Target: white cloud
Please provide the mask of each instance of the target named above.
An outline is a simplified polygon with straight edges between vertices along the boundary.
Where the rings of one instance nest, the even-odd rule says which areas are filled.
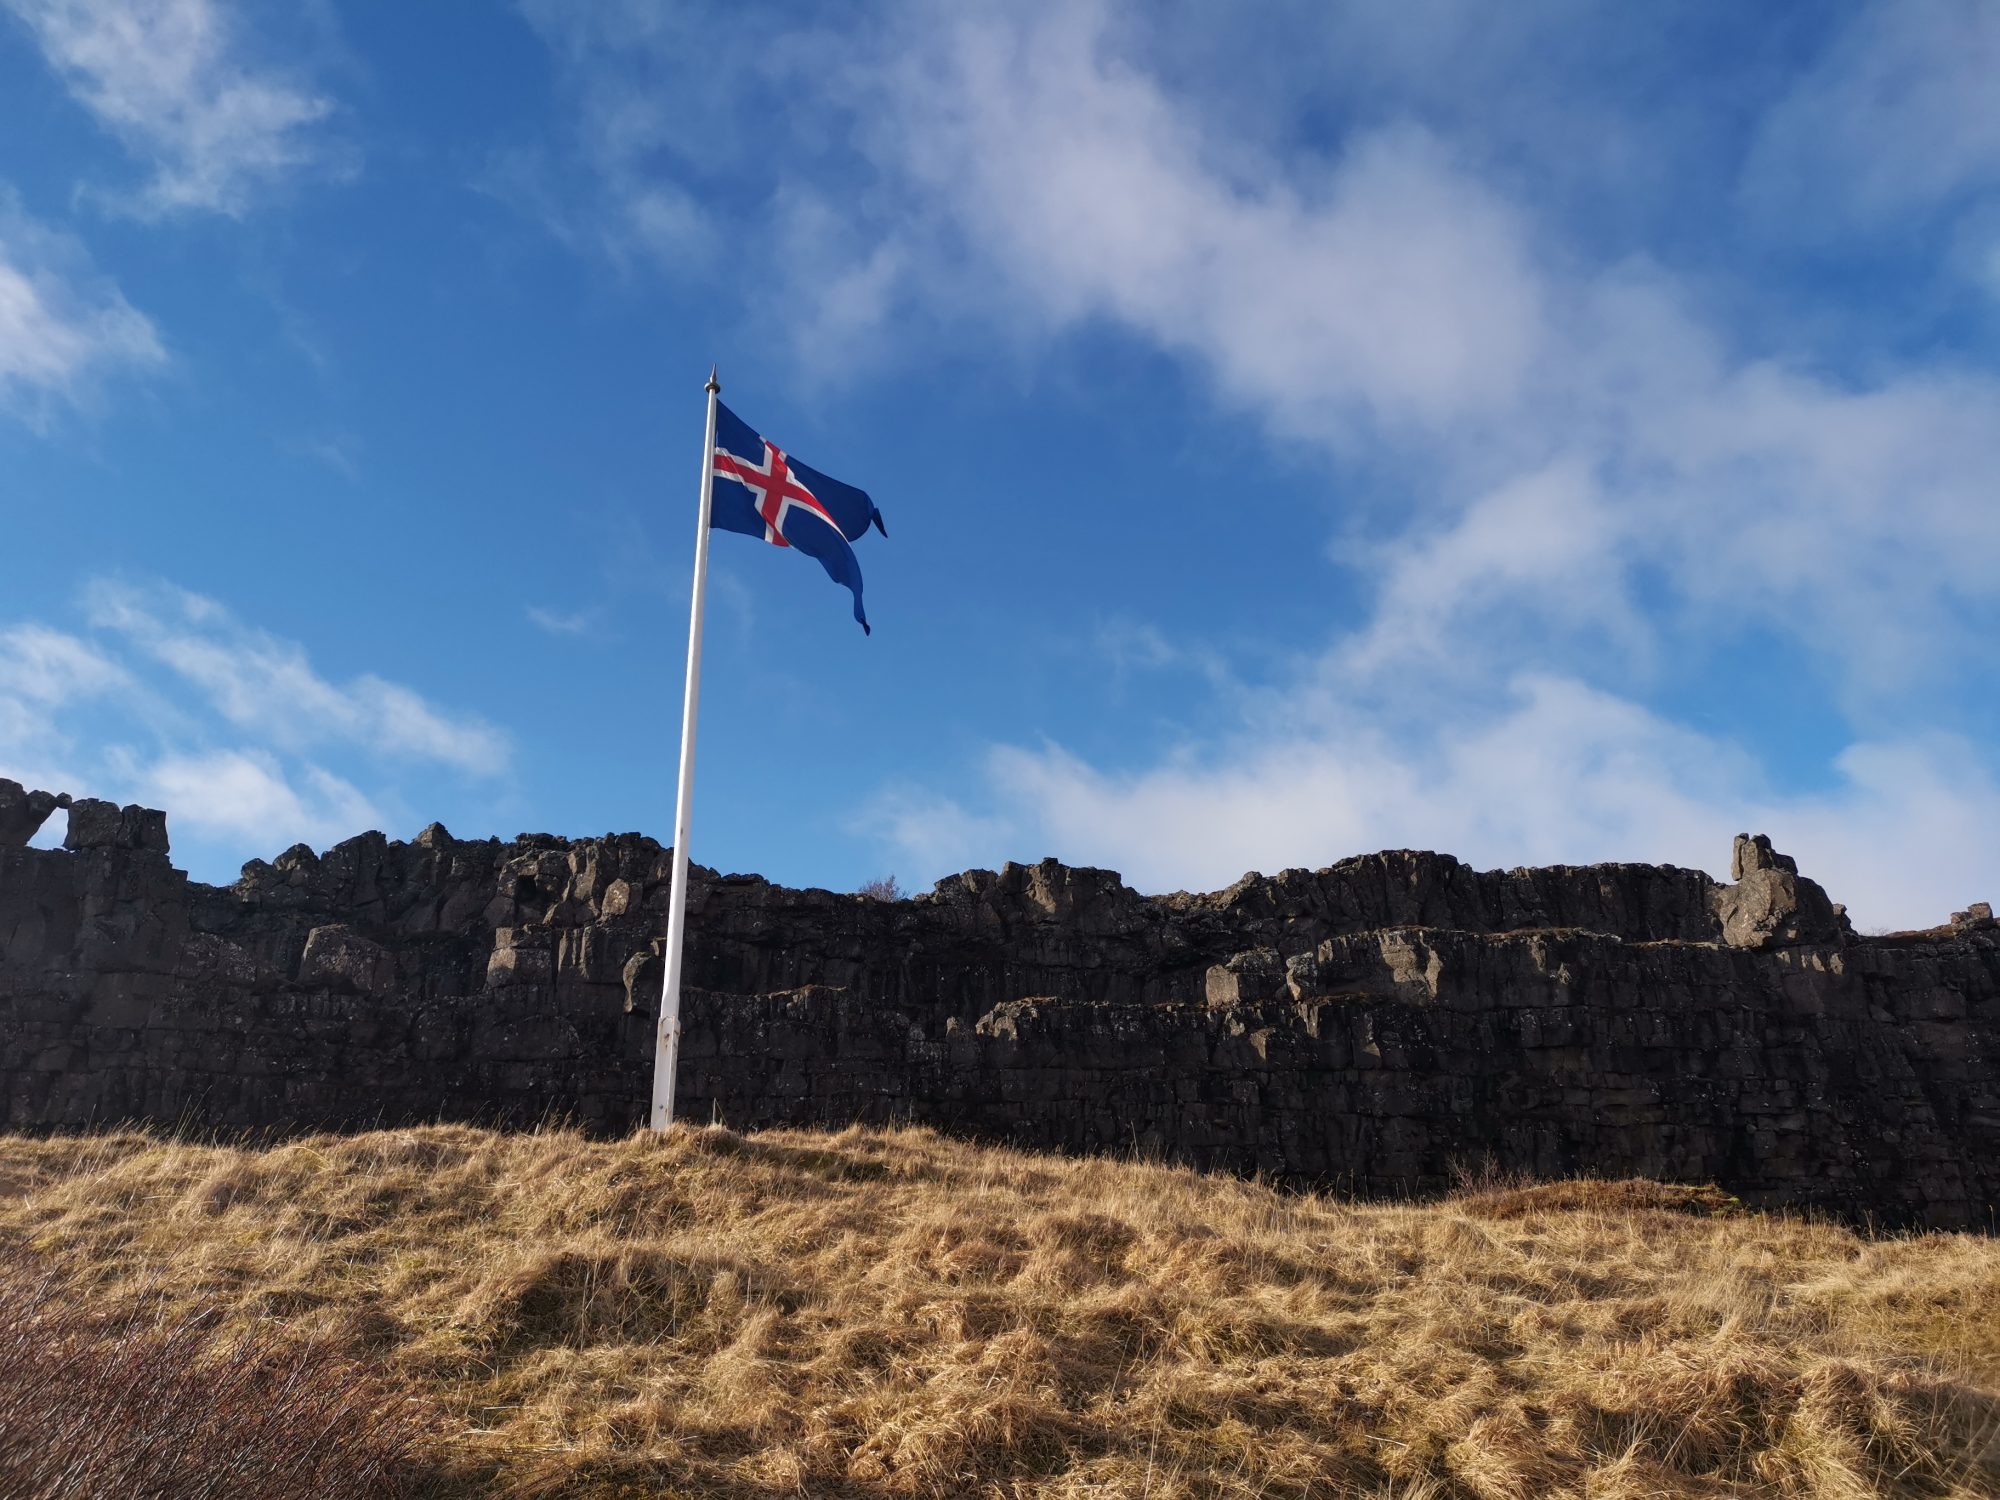
[[[1449,529],[1407,533],[1367,561],[1380,571],[1375,615],[1364,631],[1342,649],[1345,666],[1363,674],[1462,659],[1468,636],[1491,644],[1532,631],[1579,636],[1609,632],[1630,656],[1645,651],[1650,633],[1625,592],[1623,559],[1628,522],[1605,497],[1587,463],[1578,459],[1561,459],[1544,468],[1514,478],[1472,503]]]
[[[912,786],[886,788],[856,812],[848,824],[851,832],[878,840],[903,854],[932,878],[973,866],[1006,840],[1013,828],[1005,818],[975,816],[951,800]]]
[[[1196,115],[1112,52],[1103,8],[1086,5],[1046,14],[1028,27],[965,21],[933,52],[920,52],[902,67],[904,115],[886,150],[951,218],[974,262],[989,260],[1058,326],[1105,316],[1202,360],[1231,398],[1283,417],[1297,430],[1318,432],[1356,410],[1388,424],[1449,422],[1489,413],[1509,400],[1541,352],[1542,308],[1523,223],[1431,134],[1409,125],[1357,133],[1334,160],[1299,172],[1259,160],[1217,159]]]
[[[1936,362],[1844,379],[1770,353],[1737,354],[1690,290],[1661,268],[1634,261],[1591,267],[1464,167],[1449,144],[1413,125],[1356,126],[1326,162],[1236,143],[1134,60],[1127,11],[1094,4],[1057,10],[973,11],[887,69],[886,124],[867,137],[879,164],[957,232],[955,265],[931,255],[910,277],[967,281],[992,264],[1013,296],[988,307],[1032,309],[1049,327],[1106,319],[1191,358],[1234,400],[1342,455],[1392,463],[1410,500],[1402,515],[1361,517],[1360,556],[1385,565],[1373,624],[1347,649],[1350,669],[1419,657],[1485,667],[1503,644],[1512,660],[1647,671],[1659,628],[1706,644],[1755,627],[1795,639],[1826,663],[1854,703],[1904,697],[1978,642],[2000,608],[2000,511],[1989,502],[2000,459],[2000,379]],[[1643,577],[1676,608],[1664,616],[1638,597]],[[2000,121],[2000,97],[1986,89],[1980,109]]]
[[[1714,859],[1687,817],[1693,804],[1676,788],[1691,767],[1740,779],[1750,771],[1739,756],[1658,720],[1638,706],[1569,680],[1531,677],[1517,681],[1501,711],[1445,736],[1399,739],[1365,713],[1328,729],[1298,722],[1274,731],[1270,726],[1123,776],[1097,772],[1057,747],[996,749],[988,771],[1002,806],[1063,852],[1113,864],[1147,886],[1219,886],[1248,869],[1323,862],[1383,847],[1435,848],[1486,864],[1547,863],[1645,857],[1693,865]]]
[[[316,675],[302,647],[245,626],[216,602],[160,584],[144,588],[101,581],[87,591],[88,631],[75,633],[40,621],[0,625],[0,775],[51,790],[165,808],[180,859],[203,878],[227,878],[246,856],[268,856],[297,841],[324,846],[402,816],[404,791],[411,775],[432,772],[427,802],[475,778],[490,788],[511,755],[507,737],[479,720],[439,709],[411,689],[370,674],[337,686]]]
[[[602,252],[621,264],[639,260],[676,275],[712,263],[723,238],[697,184],[704,166],[728,158],[731,111],[768,81],[772,38],[761,31],[754,46],[720,14],[704,18],[688,7],[619,0],[582,7],[546,0],[521,0],[519,8],[552,47],[562,65],[559,77],[575,101],[577,142],[597,177],[597,192],[580,191],[572,173],[540,151],[501,153],[489,165],[480,186],[525,211],[566,244]],[[678,70],[672,88],[664,90],[648,68],[602,67],[605,57],[638,61],[650,55],[703,64]]]
[[[0,629],[0,774],[29,785],[59,788],[68,784],[75,754],[73,741],[60,728],[57,712],[67,706],[126,687],[130,680],[122,668],[92,644],[76,636],[41,625],[29,624]]]
[[[1833,765],[1840,779],[1834,792],[1773,801],[1762,815],[1779,838],[1790,838],[1812,863],[1801,870],[1816,877],[1837,900],[1847,900],[1857,922],[1877,929],[1928,928],[1975,900],[2000,901],[2000,862],[1995,862],[1996,834],[2000,834],[2000,779],[1990,753],[1945,735],[1857,744],[1842,752]]]
[[[1690,601],[1793,634],[1839,662],[1852,690],[1873,694],[1936,678],[1936,670],[1984,634],[2000,601],[2000,512],[1993,504],[1993,474],[2000,471],[2000,379],[1948,368],[1907,373],[1869,387],[1853,388],[1761,360],[1691,388],[1677,408],[1638,414],[1628,460],[1668,477],[1656,490],[1637,481],[1630,504],[1645,517],[1655,554]]]
[[[1575,299],[1583,324],[1568,344],[1574,392],[1524,401],[1508,449],[1468,443],[1463,469],[1491,462],[1503,478],[1456,503],[1451,483],[1434,492],[1418,523],[1340,553],[1375,588],[1373,620],[1337,653],[1351,672],[1424,662],[1488,671],[1495,659],[1569,662],[1630,675],[1650,672],[1665,642],[1695,653],[1754,628],[1794,641],[1828,671],[1850,708],[1907,707],[1937,689],[2000,623],[2000,520],[1991,475],[2000,472],[2000,378],[1938,363],[1852,384],[1773,359],[1729,362],[1702,321],[1658,288],[1637,293],[1614,273]],[[1644,369],[1623,366],[1643,349]]]
[[[79,245],[24,214],[13,191],[0,184],[0,407],[39,427],[46,419],[55,401],[79,401],[96,379],[122,369],[142,369],[164,363],[166,355],[152,322],[130,306],[116,286],[95,272]]]
[[[560,7],[525,7],[557,54],[577,103],[580,146],[603,191],[604,225],[596,237],[575,232],[536,187],[529,207],[570,243],[651,244],[665,264],[684,269],[706,255],[719,214],[751,221],[728,238],[760,263],[759,319],[788,330],[806,380],[847,369],[914,307],[925,317],[1030,315],[1045,332],[1109,318],[1202,362],[1230,398],[1284,417],[1292,431],[1322,436],[1328,422],[1441,423],[1493,412],[1540,353],[1542,314],[1523,221],[1438,138],[1410,124],[1365,131],[1305,177],[1244,151],[1217,153],[1200,113],[1120,54],[1113,6],[901,8],[836,32],[793,33],[776,45],[741,46],[726,26],[648,6]],[[868,177],[829,184],[830,162],[858,151]],[[811,123],[777,146],[755,131]],[[782,116],[754,100],[785,99]]]
[[[848,208],[801,184],[788,184],[776,206],[773,236],[781,265],[773,281],[795,293],[786,297],[786,316],[793,319],[786,340],[802,355],[800,374],[808,379],[850,378],[857,365],[873,357],[880,330],[909,303],[908,284],[915,269],[910,249],[896,237],[876,237],[857,227]],[[837,360],[827,360],[824,351],[839,351]]]
[[[652,183],[636,187],[625,201],[631,244],[669,267],[709,256],[715,249],[715,236],[707,214],[693,194],[673,184]]]
[[[247,846],[272,853],[298,842],[324,847],[363,829],[381,827],[381,815],[365,796],[349,783],[313,764],[302,767],[297,786],[272,754],[254,750],[224,750],[193,754],[171,754],[136,770],[132,783],[140,800],[168,809],[175,825],[199,836],[243,841]]]
[[[1121,615],[1100,621],[1090,640],[1091,650],[1119,677],[1147,671],[1178,670],[1194,673],[1219,688],[1233,685],[1228,665],[1221,653],[1209,647],[1191,647],[1168,640],[1166,634],[1149,622]]]
[[[241,216],[257,191],[327,159],[326,147],[314,130],[333,110],[330,101],[270,69],[254,67],[242,58],[233,16],[214,0],[0,0],[30,28],[49,62],[79,102],[155,170],[151,181],[127,206],[147,216],[197,209]]]
[[[327,743],[344,744],[403,758],[433,761],[477,775],[495,775],[506,769],[511,746],[500,731],[478,719],[441,710],[410,689],[368,673],[339,686],[318,675],[302,646],[241,624],[215,602],[165,586],[146,590],[100,580],[87,591],[91,623],[122,637],[199,688],[216,712],[238,729],[255,732],[268,744],[294,750]]]
[[[1759,824],[1821,865],[1867,921],[1932,920],[1993,862],[1993,766],[1948,748],[1953,694],[1995,687],[1989,644],[2000,623],[1999,380],[1976,356],[1863,349],[1829,364],[1740,312],[1758,289],[1707,266],[1699,279],[1618,249],[1593,212],[1567,225],[1545,211],[1665,170],[1651,146],[1731,182],[1742,136],[1710,120],[1655,143],[1603,79],[1571,79],[1614,31],[1651,39],[1655,23],[1590,21],[1588,7],[1347,7],[1328,30],[1297,22],[1310,68],[1274,56],[1264,31],[1227,39],[1112,0],[1070,5],[907,6],[826,43],[813,68],[678,52],[684,36],[629,5],[585,20],[540,13],[595,131],[594,161],[613,200],[697,172],[641,85],[692,71],[716,172],[756,161],[755,191],[707,195],[758,256],[759,315],[851,358],[855,350],[964,322],[984,345],[1107,327],[1179,356],[1223,398],[1295,444],[1302,492],[1344,501],[1313,469],[1330,456],[1367,473],[1374,509],[1351,508],[1339,551],[1373,606],[1360,627],[1312,644],[1294,681],[1251,694],[1208,672],[1228,711],[1203,740],[1130,775],[1110,775],[1059,751],[996,750],[981,793],[958,800],[899,785],[871,809],[873,826],[928,870],[1011,836],[1163,881],[1228,879],[1228,868],[1421,840],[1491,864],[1560,857],[1720,861],[1733,831]],[[1715,103],[1756,137],[1742,190],[1781,215],[1775,182],[1800,182],[1799,229],[1828,203],[1881,219],[1964,204],[2000,178],[1993,7],[1976,0],[1870,5],[1774,109],[1769,65],[1745,61]],[[1717,652],[1767,635],[1823,676],[1858,729],[1836,762],[1789,768],[1789,785],[1831,774],[1830,792],[1771,791],[1751,748],[1692,731],[1642,701],[1663,679],[1692,692]],[[751,74],[790,85],[789,104],[745,150],[750,93],[714,88]],[[1128,671],[1189,656],[1128,625],[1101,644]],[[1543,103],[1513,84],[1491,108],[1464,80],[1524,70],[1562,95]],[[1901,874],[1843,853],[1841,818],[1900,856]],[[1962,227],[1963,257],[1984,276],[1992,239]],[[1664,79],[1660,65],[1619,57],[1606,77]],[[1264,89],[1265,74],[1321,73],[1338,82]],[[1280,116],[1311,96],[1331,128]]]
[[[1589,266],[1462,165],[1451,145],[1413,126],[1355,126],[1329,161],[1234,143],[1133,59],[1124,9],[1079,6],[1046,12],[975,12],[895,66],[873,158],[951,230],[956,262],[932,249],[909,278],[979,278],[986,263],[1048,329],[1103,319],[1192,358],[1230,400],[1345,457],[1393,464],[1409,495],[1403,515],[1365,518],[1389,538],[1359,549],[1391,560],[1374,620],[1355,657],[1490,658],[1501,640],[1544,662],[1589,658],[1644,669],[1654,636],[1637,582],[1650,575],[1679,609],[1663,623],[1707,642],[1750,628],[1774,630],[1818,654],[1856,699],[1909,692],[1913,662],[1953,658],[1997,619],[2000,512],[1989,501],[2000,460],[2000,379],[1936,363],[1848,378],[1788,363],[1785,351],[1736,353],[1689,289],[1656,265]],[[2000,120],[1989,89],[1983,118]]]
[[[1057,746],[996,748],[985,769],[986,814],[911,788],[888,794],[857,822],[926,878],[1000,851],[1117,868],[1140,889],[1217,889],[1246,871],[1322,864],[1382,848],[1427,848],[1452,853],[1478,867],[1641,860],[1706,869],[1724,878],[1734,832],[1766,831],[1867,928],[1931,926],[2000,882],[1991,836],[2000,825],[2000,778],[1969,746],[1945,738],[1856,744],[1839,756],[1831,789],[1792,796],[1770,790],[1752,757],[1736,745],[1678,727],[1632,702],[1564,678],[1521,677],[1498,711],[1437,733],[1391,736],[1365,714],[1329,730],[1296,723],[1287,734],[1249,734],[1127,774],[1104,774]]]
[[[1848,378],[1788,360],[1785,349],[1739,351],[1690,286],[1644,260],[1595,266],[1506,195],[1455,143],[1408,121],[1412,97],[1438,112],[1435,72],[1477,72],[1495,57],[1536,59],[1581,18],[1559,7],[1517,17],[1467,57],[1471,11],[1452,3],[1409,17],[1360,11],[1328,30],[1294,16],[1286,24],[1356,92],[1389,91],[1321,156],[1279,149],[1277,130],[1231,135],[1241,116],[1147,65],[1177,41],[1129,6],[915,7],[832,39],[817,71],[787,65],[794,45],[720,69],[783,79],[794,105],[759,143],[786,163],[766,199],[711,195],[776,257],[761,313],[842,362],[929,320],[971,317],[1011,338],[1106,322],[1184,356],[1229,398],[1289,436],[1303,436],[1300,492],[1311,493],[1316,450],[1386,468],[1400,483],[1399,507],[1354,518],[1351,553],[1390,570],[1366,653],[1447,654],[1506,620],[1510,639],[1553,662],[1580,641],[1643,668],[1653,643],[1635,581],[1653,575],[1679,613],[1663,623],[1715,639],[1732,630],[1771,629],[1802,642],[1863,697],[1904,687],[1910,661],[1947,660],[2000,602],[2000,570],[1980,566],[2000,530],[1988,477],[2000,467],[1999,382],[1976,369],[1888,365]],[[691,171],[651,80],[684,77],[681,49],[699,20],[616,6],[587,14],[533,7],[570,75],[612,197]],[[1870,11],[1868,25],[1914,31],[1926,57],[1968,23],[1965,5]],[[693,80],[720,168],[737,163],[746,129],[738,97]],[[822,157],[782,132],[798,118],[850,148],[866,170],[821,182]],[[1386,48],[1385,74],[1339,53]]]
[[[42,625],[26,624],[0,630],[0,692],[47,709],[128,684],[130,680],[123,668],[91,644],[78,637]]]
[[[2000,189],[2000,14],[1988,0],[1876,0],[1860,9],[1814,65],[1765,118],[1744,167],[1744,192],[1783,233],[1908,232],[1910,221],[1967,194]]]

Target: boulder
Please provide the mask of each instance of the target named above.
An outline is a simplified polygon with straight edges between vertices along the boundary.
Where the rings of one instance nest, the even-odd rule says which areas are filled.
[[[1205,977],[1205,1000],[1210,1009],[1272,1001],[1286,993],[1287,972],[1285,963],[1273,948],[1259,947],[1237,953],[1224,963],[1209,967]]]
[[[1843,908],[1836,907],[1817,883],[1798,875],[1796,860],[1775,851],[1768,836],[1740,834],[1735,839],[1731,868],[1736,884],[1716,888],[1712,899],[1726,945],[1752,949],[1844,942],[1852,933]]]
[[[79,798],[70,803],[68,831],[62,847],[74,852],[101,849],[117,849],[145,851],[165,856],[170,852],[165,811],[137,806],[121,806],[101,799]]]
[[[1768,835],[1757,835],[1737,834],[1732,852],[1731,881],[1739,882],[1752,873],[1769,869],[1797,876],[1798,871],[1795,859],[1775,851]]]
[[[314,927],[307,936],[300,965],[299,982],[307,987],[333,989],[372,995],[388,994],[396,990],[398,973],[395,955],[383,946],[339,923]]]
[[[488,988],[512,985],[548,986],[554,978],[558,942],[545,928],[537,927],[505,927],[494,930],[492,950],[488,958],[485,981]]]

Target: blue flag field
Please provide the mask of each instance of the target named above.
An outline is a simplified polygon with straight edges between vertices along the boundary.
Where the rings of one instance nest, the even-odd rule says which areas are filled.
[[[792,547],[817,559],[832,579],[852,590],[854,619],[869,631],[862,604],[862,575],[851,544],[865,533],[871,523],[886,536],[881,515],[866,492],[834,479],[788,455],[753,430],[718,400],[717,405],[710,526],[757,537],[780,547]]]

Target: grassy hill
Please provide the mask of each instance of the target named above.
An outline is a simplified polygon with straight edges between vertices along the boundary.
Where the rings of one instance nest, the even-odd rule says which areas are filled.
[[[1424,1205],[1358,1205],[1147,1164],[1028,1156],[911,1131],[739,1134],[708,1128],[610,1142],[443,1127],[232,1148],[130,1133],[48,1140],[0,1138],[0,1245],[12,1265],[0,1315],[0,1481],[10,1495],[73,1495],[54,1468],[114,1461],[120,1443],[166,1451],[165,1422],[263,1475],[216,1494],[634,1496],[1387,1497],[2000,1495],[2000,1241],[1966,1234],[1877,1239],[1841,1226],[1747,1213],[1717,1192],[1636,1182],[1490,1186]],[[48,1407],[94,1404],[76,1455],[54,1455]]]

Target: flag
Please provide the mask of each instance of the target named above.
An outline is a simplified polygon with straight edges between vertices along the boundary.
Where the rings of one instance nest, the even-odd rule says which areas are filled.
[[[716,437],[712,460],[711,527],[759,537],[778,547],[792,547],[817,559],[832,579],[852,590],[855,619],[869,632],[862,604],[862,575],[850,544],[862,536],[871,523],[886,536],[881,516],[866,492],[837,481],[788,455],[753,430],[718,400],[716,406]]]

